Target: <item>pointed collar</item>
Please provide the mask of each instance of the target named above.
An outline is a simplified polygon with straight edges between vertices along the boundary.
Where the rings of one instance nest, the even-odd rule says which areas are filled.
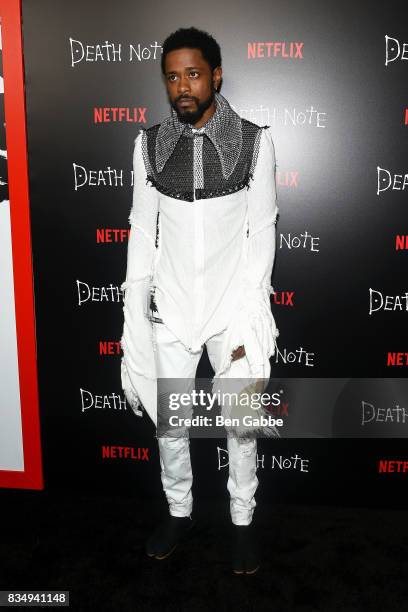
[[[224,178],[228,179],[235,167],[242,149],[242,131],[241,118],[231,107],[228,102],[220,93],[215,92],[216,110],[203,127],[203,131],[212,142],[219,156]],[[191,133],[192,126],[179,121],[176,111],[172,109],[171,115],[162,122],[158,131],[156,141],[156,167],[158,172],[162,171],[167,161],[173,152],[183,132]]]

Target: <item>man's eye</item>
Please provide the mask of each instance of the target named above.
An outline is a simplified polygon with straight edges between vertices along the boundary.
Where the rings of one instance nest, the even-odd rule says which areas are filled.
[[[177,78],[176,75],[169,75],[168,78],[169,81],[173,81]]]
[[[193,76],[193,78],[197,78],[199,76],[199,72],[197,71],[190,71],[190,76]]]

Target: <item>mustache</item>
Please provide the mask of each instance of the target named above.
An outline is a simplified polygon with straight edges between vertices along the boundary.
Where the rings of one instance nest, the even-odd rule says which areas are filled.
[[[175,100],[176,103],[180,101],[181,100],[192,100],[196,102],[197,102],[197,99],[195,97],[183,95],[179,95]]]

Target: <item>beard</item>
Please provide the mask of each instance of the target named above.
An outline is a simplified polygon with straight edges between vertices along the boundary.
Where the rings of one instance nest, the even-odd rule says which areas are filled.
[[[215,98],[215,94],[216,90],[212,84],[211,86],[211,92],[208,98],[204,100],[200,103],[196,97],[192,96],[182,95],[175,99],[174,102],[170,101],[172,108],[176,111],[178,118],[180,122],[193,125],[201,119],[205,111],[210,107],[213,102]],[[191,111],[184,109],[180,109],[176,103],[184,98],[190,99],[195,102],[197,107],[195,111]]]

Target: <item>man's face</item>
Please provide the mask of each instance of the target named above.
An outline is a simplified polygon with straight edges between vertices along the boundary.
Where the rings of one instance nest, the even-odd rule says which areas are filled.
[[[214,111],[215,107],[214,95],[221,79],[222,72],[220,66],[213,71],[198,49],[183,48],[167,53],[165,60],[165,77],[167,91],[170,103],[176,112],[180,121],[199,127],[204,124]]]

